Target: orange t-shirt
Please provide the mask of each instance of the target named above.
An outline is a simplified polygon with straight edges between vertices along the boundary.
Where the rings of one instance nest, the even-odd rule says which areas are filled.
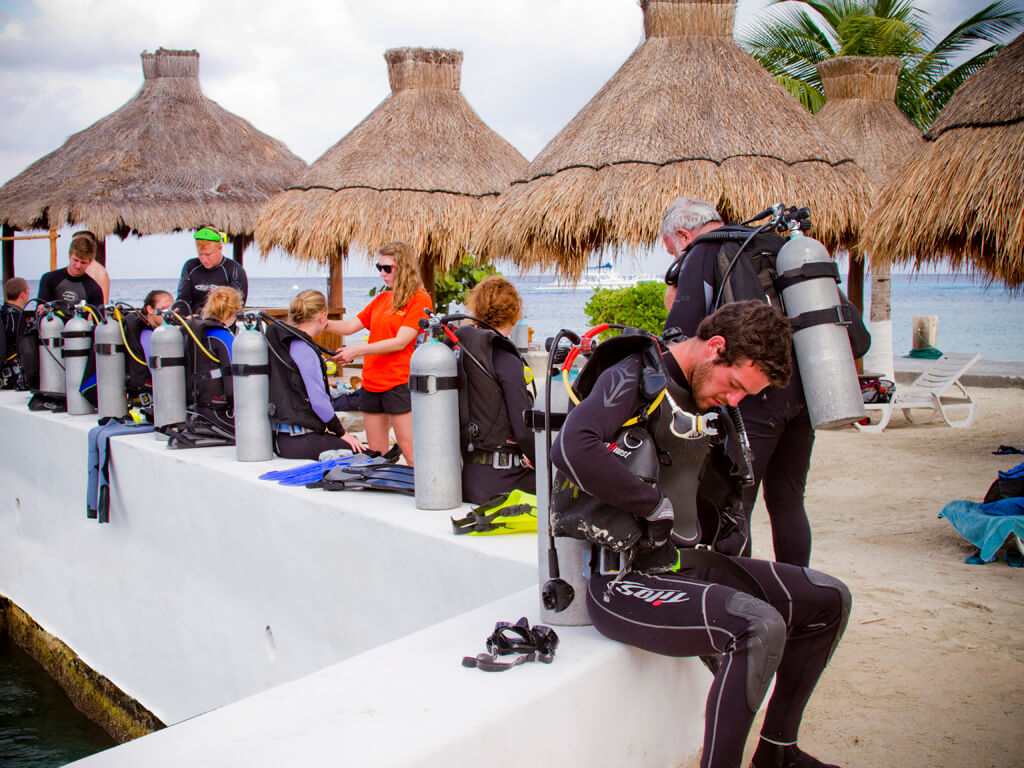
[[[365,328],[369,329],[368,343],[394,338],[401,327],[411,327],[419,331],[419,321],[425,317],[424,309],[432,309],[430,297],[424,290],[418,290],[403,309],[392,312],[392,291],[388,290],[377,295],[357,316]],[[410,361],[415,345],[415,338],[404,349],[395,352],[382,354],[369,354],[364,356],[362,386],[370,392],[383,392],[408,382],[410,370]]]

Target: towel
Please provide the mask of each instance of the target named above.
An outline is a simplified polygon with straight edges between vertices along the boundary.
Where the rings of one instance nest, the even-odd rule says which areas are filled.
[[[1015,537],[1015,543],[1024,541],[1024,498],[1010,498],[986,504],[962,500],[950,501],[938,515],[947,519],[962,536],[980,549],[980,556],[983,562],[991,561],[999,550],[1011,537]]]

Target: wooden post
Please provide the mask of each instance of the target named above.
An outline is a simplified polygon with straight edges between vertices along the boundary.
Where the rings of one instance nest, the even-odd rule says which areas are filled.
[[[14,241],[5,239],[2,243],[2,274],[4,283],[5,281],[15,276],[14,261]],[[6,238],[10,238],[14,236],[15,230],[10,226],[5,223],[2,227],[2,237]]]
[[[938,316],[914,316],[913,321],[913,335],[912,348],[916,349],[937,348],[937,338]]]
[[[435,262],[433,258],[429,257],[422,257],[420,264],[420,274],[424,288],[431,298],[431,303],[436,309],[435,284],[434,280],[435,274]]]
[[[237,235],[232,238],[233,252],[233,260],[237,262],[239,265],[243,265],[243,261],[244,251],[253,240],[252,235]]]
[[[343,310],[343,285],[342,260],[339,255],[336,259],[331,261],[329,269],[328,288],[328,308],[331,310]]]
[[[105,237],[101,239],[97,239],[97,247],[95,259],[99,264],[105,267],[106,265]]]
[[[53,271],[57,269],[57,234],[55,229],[51,228],[48,235],[50,242],[50,271]]]
[[[857,252],[851,251],[849,257],[849,263],[847,283],[848,298],[856,307],[859,313],[863,316],[864,281],[865,265],[863,259],[855,258]]]

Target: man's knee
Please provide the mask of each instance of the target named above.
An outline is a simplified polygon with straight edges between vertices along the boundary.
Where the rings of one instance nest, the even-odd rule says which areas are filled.
[[[807,568],[805,572],[808,580],[811,584],[824,589],[826,594],[830,595],[835,604],[833,609],[838,618],[838,629],[828,656],[830,660],[844,632],[852,609],[852,595],[848,587],[840,580],[826,573]]]
[[[751,713],[756,712],[766,693],[771,680],[781,659],[786,637],[786,624],[776,609],[763,601],[743,592],[735,592],[726,602],[725,609],[729,614],[743,619],[748,623],[743,643],[746,650],[746,701]]]

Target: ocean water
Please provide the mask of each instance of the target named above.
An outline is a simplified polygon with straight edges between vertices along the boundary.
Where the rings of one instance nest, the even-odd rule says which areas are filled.
[[[0,632],[0,766],[7,768],[50,768],[64,765],[115,745],[114,740],[75,709],[59,687],[38,664],[5,635]]]
[[[998,285],[989,286],[963,275],[919,275],[897,274],[891,278],[891,313],[893,325],[893,349],[896,356],[905,355],[912,349],[913,316],[938,315],[937,348],[949,352],[977,352],[986,360],[1024,360],[1024,295],[1015,295]],[[593,290],[585,288],[545,290],[553,281],[552,276],[538,275],[517,276],[510,274],[509,278],[516,284],[523,298],[526,324],[534,329],[534,342],[542,342],[563,327],[578,331],[589,326],[583,309]],[[305,277],[255,278],[250,281],[249,306],[284,308],[299,290],[313,288],[326,292],[327,278]],[[178,282],[173,279],[158,280],[113,280],[112,296],[139,306],[149,290],[159,288],[174,293]],[[379,278],[358,276],[343,279],[343,305],[350,316],[370,302],[369,289],[381,285]],[[870,301],[867,297],[864,314],[867,318]],[[33,294],[37,285],[29,281]]]

